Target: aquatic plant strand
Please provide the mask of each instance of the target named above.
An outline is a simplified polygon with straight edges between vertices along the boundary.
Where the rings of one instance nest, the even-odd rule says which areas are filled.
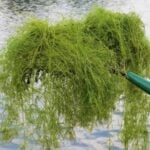
[[[150,56],[150,47],[149,42],[146,38],[144,32],[144,27],[139,17],[132,13],[128,14],[116,13],[99,8],[94,8],[88,15],[79,21],[73,20],[64,20],[54,25],[49,25],[47,21],[35,19],[26,23],[14,36],[9,39],[6,49],[2,50],[1,59],[0,88],[3,95],[3,106],[5,111],[3,120],[0,124],[0,140],[6,141],[10,140],[19,135],[21,131],[24,131],[24,140],[23,147],[31,140],[35,140],[42,145],[44,149],[51,149],[59,147],[60,140],[66,138],[71,139],[75,137],[74,128],[79,126],[85,128],[92,129],[95,124],[106,122],[111,116],[111,114],[115,108],[115,104],[121,94],[125,94],[125,107],[124,128],[122,131],[122,140],[126,147],[131,143],[137,146],[133,141],[138,141],[139,145],[147,148],[148,142],[148,134],[146,124],[150,107],[150,103],[149,98],[127,81],[121,77],[119,71],[131,70],[144,76],[147,76],[149,72]],[[133,121],[139,118],[141,123]],[[118,73],[113,73],[113,69],[118,70]]]

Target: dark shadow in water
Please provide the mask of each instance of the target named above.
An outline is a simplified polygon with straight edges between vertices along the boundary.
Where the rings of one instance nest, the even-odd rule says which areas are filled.
[[[79,141],[75,141],[70,143],[72,144],[70,145],[80,148],[78,149],[90,150],[93,149],[91,150],[95,150],[95,148],[93,146],[83,142]]]
[[[113,150],[122,150],[120,147],[116,146],[115,147],[114,145]]]
[[[120,131],[120,129],[112,129],[114,130],[110,130],[110,132],[117,133],[121,132]]]
[[[12,144],[8,144],[0,145],[1,148],[5,150],[15,150],[19,149],[19,145],[18,144],[10,143]]]
[[[73,6],[71,7],[79,8],[83,7],[84,8],[94,5],[99,4],[102,6],[107,6],[108,4],[109,2],[110,4],[110,1],[104,0],[80,0],[82,1],[76,0],[68,0],[68,2],[71,3],[69,4]]]
[[[123,114],[123,112],[115,111],[114,114],[120,116],[124,115]]]
[[[53,3],[57,3],[57,0],[6,0],[5,2],[1,2],[5,7],[13,12],[19,12],[28,11],[32,11],[34,12],[37,8],[38,10],[38,6],[42,6],[43,7],[48,5],[52,5]]]
[[[96,130],[96,131],[90,134],[90,136],[86,136],[87,139],[91,139],[104,138],[112,137],[112,134],[110,133],[106,130],[107,131]]]

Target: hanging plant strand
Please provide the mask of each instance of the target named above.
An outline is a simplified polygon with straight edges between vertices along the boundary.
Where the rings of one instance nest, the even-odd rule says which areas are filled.
[[[46,149],[51,149],[59,147],[60,139],[71,139],[75,137],[74,128],[79,126],[90,129],[98,123],[106,123],[110,117],[121,94],[125,95],[124,104],[125,102],[124,127],[122,130],[121,139],[126,148],[131,143],[135,149],[142,148],[148,149],[148,130],[146,125],[150,109],[150,99],[137,88],[132,85],[121,76],[119,72],[131,70],[146,77],[150,74],[150,47],[149,42],[145,36],[143,23],[138,16],[133,13],[126,14],[120,13],[116,13],[99,8],[94,8],[89,12],[87,16],[78,21],[74,20],[64,20],[54,25],[49,25],[48,22],[36,19],[29,21],[22,27],[18,31],[14,36],[9,39],[6,48],[2,51],[1,58],[0,88],[4,99],[2,104],[5,111],[3,120],[0,123],[0,141],[9,141],[18,136],[23,129],[24,133],[24,140],[23,146],[31,140],[35,140]]]

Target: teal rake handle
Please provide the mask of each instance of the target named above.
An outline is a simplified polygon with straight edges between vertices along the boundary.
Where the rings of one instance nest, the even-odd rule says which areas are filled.
[[[150,81],[145,79],[138,75],[130,71],[128,73],[127,71],[126,77],[129,81],[144,91],[149,94],[150,94]]]

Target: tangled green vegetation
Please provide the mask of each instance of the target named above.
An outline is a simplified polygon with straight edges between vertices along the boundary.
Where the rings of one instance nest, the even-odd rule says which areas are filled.
[[[90,129],[98,123],[106,123],[110,117],[121,94],[125,97],[124,101],[125,105],[124,126],[122,130],[121,139],[126,149],[131,145],[136,149],[148,149],[148,142],[149,138],[147,126],[147,122],[150,109],[150,98],[119,75],[119,72],[131,70],[144,76],[148,76],[150,67],[150,48],[149,41],[145,38],[144,26],[139,17],[132,13],[128,14],[116,13],[99,8],[94,8],[88,15],[79,21],[73,20],[65,20],[53,25],[49,25],[48,22],[34,19],[30,21],[20,28],[16,35],[10,38],[5,49],[1,52],[1,58],[0,89],[3,94],[3,100],[1,104],[4,108],[3,116],[3,120],[0,124],[0,141],[8,141],[20,135],[20,131],[24,133],[24,142],[22,146],[24,148],[28,141],[35,140],[42,145],[45,150],[59,147],[60,140],[65,138],[70,139],[74,138],[74,128],[78,126]]]

